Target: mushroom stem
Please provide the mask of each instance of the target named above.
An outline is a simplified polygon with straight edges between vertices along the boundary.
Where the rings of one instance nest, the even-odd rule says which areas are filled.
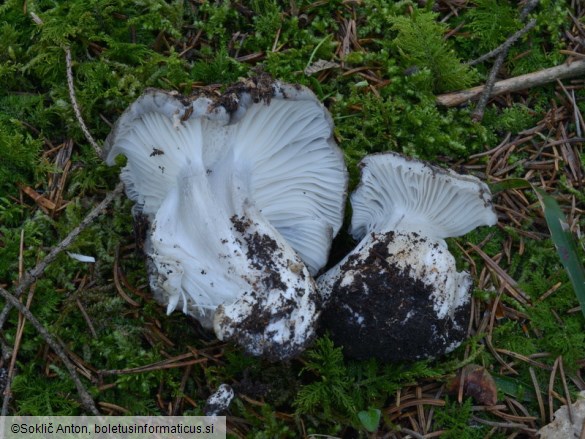
[[[214,189],[212,173],[191,162],[180,175],[178,184],[170,190],[153,221],[150,248],[151,259],[154,266],[151,282],[158,300],[167,304],[167,313],[178,307],[197,318],[204,327],[214,330],[219,339],[236,341],[250,353],[276,359],[292,356],[301,352],[312,337],[314,321],[318,315],[315,303],[317,298],[314,282],[303,262],[249,199],[249,187],[235,174],[223,186],[231,196],[222,198]]]
[[[378,233],[372,233],[365,236],[351,253],[347,255],[344,259],[318,279],[319,290],[323,301],[327,302],[331,297],[332,290],[346,286],[349,281],[355,281],[357,275],[365,284],[369,283],[363,275],[363,267],[357,262],[362,261],[355,256],[368,255],[365,264],[377,266],[379,270],[373,274],[378,277],[383,272],[387,272],[391,269],[401,272],[413,279],[420,279],[426,285],[434,290],[431,296],[434,302],[433,306],[438,318],[453,317],[453,310],[468,303],[469,299],[468,292],[471,285],[471,278],[468,273],[456,271],[455,262],[444,240],[425,237],[416,232],[396,232],[388,230]],[[335,283],[344,278],[339,285]]]

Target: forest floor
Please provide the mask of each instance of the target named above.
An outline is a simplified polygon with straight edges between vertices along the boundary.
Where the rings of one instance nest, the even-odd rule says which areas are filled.
[[[186,0],[182,1],[75,0],[69,2],[6,0],[0,12],[0,293],[21,299],[20,312],[5,305],[0,315],[0,386],[4,387],[2,414],[45,415],[77,415],[95,410],[108,415],[202,415],[206,399],[224,382],[237,393],[226,416],[232,437],[532,438],[562,404],[573,402],[585,387],[585,319],[578,297],[585,293],[570,282],[585,262],[585,157],[583,153],[585,98],[584,72],[563,75],[547,69],[563,66],[577,72],[585,60],[585,5],[576,0],[507,1],[503,0],[371,1]],[[332,113],[337,142],[343,150],[353,191],[359,179],[358,162],[367,154],[391,150],[480,178],[491,186],[499,223],[447,241],[460,269],[470,272],[475,282],[467,341],[445,357],[403,365],[350,360],[323,334],[300,358],[276,363],[244,355],[238,347],[218,341],[179,311],[167,316],[150,294],[143,255],[136,246],[130,202],[118,186],[120,166],[107,167],[97,153],[118,116],[149,86],[190,95],[203,89],[212,94],[261,70],[280,80],[309,87]],[[496,88],[488,101],[478,103],[479,95],[452,102],[453,93],[488,83],[492,70],[497,81],[526,75],[515,88]],[[355,246],[347,232],[347,223],[334,242],[331,262]],[[574,241],[577,247],[564,254],[561,240],[551,238],[551,220],[562,221],[564,237]],[[96,263],[85,263],[70,257],[67,252],[93,256]],[[79,225],[82,229],[72,242],[62,242]]]

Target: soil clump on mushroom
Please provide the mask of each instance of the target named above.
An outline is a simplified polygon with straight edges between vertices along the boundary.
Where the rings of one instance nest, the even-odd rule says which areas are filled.
[[[394,239],[395,234],[391,232],[384,235],[372,234],[372,238],[376,243],[368,249],[368,255],[362,263],[357,254],[350,256],[340,269],[345,272],[353,272],[352,282],[347,282],[347,278],[340,278],[333,285],[334,294],[329,305],[322,315],[322,322],[328,328],[335,343],[344,347],[344,352],[347,356],[358,359],[366,359],[372,356],[371,344],[377,345],[376,357],[383,361],[410,361],[414,359],[432,357],[438,352],[445,351],[453,340],[463,339],[469,318],[468,307],[463,305],[455,310],[453,319],[439,319],[434,308],[435,302],[432,297],[433,289],[418,279],[412,279],[408,274],[412,268],[406,265],[405,270],[390,262],[392,255],[388,253],[388,248]],[[441,337],[440,334],[449,334],[449,338]],[[421,241],[425,241],[425,237],[417,237]]]

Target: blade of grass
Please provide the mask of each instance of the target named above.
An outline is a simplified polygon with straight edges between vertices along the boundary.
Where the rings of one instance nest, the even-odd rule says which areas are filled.
[[[547,194],[539,188],[533,187],[543,209],[546,221],[550,231],[551,236],[563,265],[568,274],[578,299],[584,316],[585,316],[585,270],[579,259],[577,248],[565,217],[555,199]]]
[[[360,421],[365,428],[369,432],[375,432],[378,428],[381,416],[381,411],[378,409],[370,408],[367,410],[361,411],[357,414]]]

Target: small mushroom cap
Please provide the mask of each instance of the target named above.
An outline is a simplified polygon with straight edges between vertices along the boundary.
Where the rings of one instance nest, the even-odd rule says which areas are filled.
[[[498,221],[491,200],[491,194],[487,185],[474,176],[458,174],[450,170],[443,169],[418,160],[407,158],[395,153],[389,152],[367,156],[360,164],[362,172],[361,183],[351,197],[353,213],[350,233],[358,240],[369,232],[386,230],[416,232],[435,239],[460,236],[482,225],[494,225]]]
[[[469,316],[471,277],[467,272],[457,272],[455,261],[443,238],[461,235],[480,225],[491,225],[497,222],[488,187],[475,177],[463,176],[393,153],[384,153],[366,157],[362,162],[362,181],[351,197],[353,210],[351,233],[360,241],[355,249],[339,263],[318,279],[318,288],[324,302],[330,302],[323,314],[323,321],[337,343],[343,346],[345,354],[358,358],[376,357],[385,361],[408,361],[439,356],[454,350],[464,339]]]

